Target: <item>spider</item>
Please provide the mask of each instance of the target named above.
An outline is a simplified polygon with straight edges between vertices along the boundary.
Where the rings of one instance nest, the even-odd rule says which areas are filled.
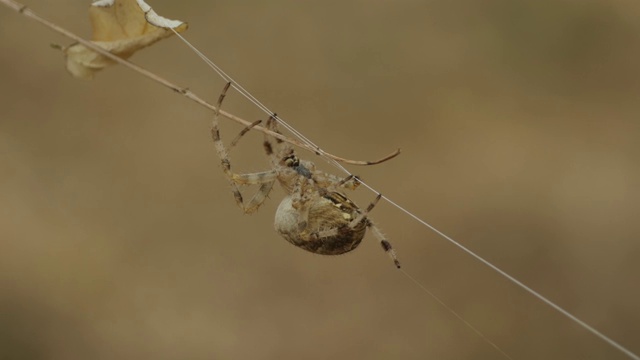
[[[211,127],[211,135],[224,172],[231,186],[236,203],[246,214],[254,213],[265,201],[276,181],[281,185],[286,195],[277,208],[274,225],[276,231],[289,242],[298,247],[313,253],[325,255],[338,255],[352,251],[360,244],[368,227],[378,240],[382,248],[392,259],[396,267],[400,269],[400,264],[392,247],[379,229],[368,216],[381,197],[381,193],[363,210],[342,193],[342,189],[354,190],[359,184],[358,177],[351,175],[343,179],[316,169],[312,162],[298,158],[291,145],[275,137],[276,148],[265,133],[263,145],[264,150],[270,161],[271,170],[262,172],[238,174],[231,171],[229,152],[248,131],[262,121],[257,121],[244,128],[227,148],[221,140],[218,124],[219,109],[231,83],[227,83],[218,100],[217,107]],[[246,202],[239,188],[244,185],[259,185],[257,192]],[[277,127],[277,119],[275,113],[267,121],[264,127],[281,135]]]

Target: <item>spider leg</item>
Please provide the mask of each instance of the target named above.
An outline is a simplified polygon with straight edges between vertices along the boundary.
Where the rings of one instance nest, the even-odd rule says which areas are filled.
[[[220,159],[223,171],[231,186],[233,195],[237,205],[246,213],[253,213],[264,203],[274,184],[275,180],[275,172],[270,172],[247,174],[236,174],[231,171],[231,166],[229,156],[229,152],[220,138],[219,121],[220,108],[231,83],[227,83],[219,97],[211,126],[211,134],[217,154]],[[240,184],[261,184],[258,190],[246,204],[238,186]],[[260,122],[255,122],[243,129],[230,146],[234,146],[241,137]]]
[[[379,228],[375,225],[371,219],[367,217],[369,213],[376,205],[383,195],[379,193],[378,194],[375,199],[369,204],[367,208],[358,215],[349,225],[350,228],[353,228],[357,225],[362,221],[366,221],[366,225],[371,230],[373,234],[378,240],[380,244],[383,249],[390,257],[393,260],[396,267],[401,268],[400,263],[393,248],[391,244],[385,237]]]
[[[369,212],[374,208],[383,195],[379,194],[369,205],[365,210],[359,212],[358,216],[349,223],[348,227],[353,229],[363,221],[365,221],[367,227],[371,230],[373,234],[379,242],[384,251],[388,254],[393,261],[396,267],[401,268],[400,263],[390,242],[386,238],[381,231],[368,216]],[[328,229],[311,235],[319,239],[340,235],[340,229],[336,228]]]
[[[380,199],[382,194],[378,194],[378,195],[374,200],[364,211],[360,210],[353,203],[352,205],[355,209],[354,213],[358,215],[345,226],[350,229],[354,229],[364,221],[366,221],[365,225],[369,226],[369,221],[367,217],[369,213],[375,206]],[[316,238],[324,238],[336,236],[340,235],[340,228],[335,227],[333,228],[325,229],[318,232],[311,234]]]
[[[379,241],[382,248],[390,257],[398,269],[402,267],[391,244],[385,237],[381,230],[370,220],[372,219],[367,218],[367,227],[371,230],[373,234]]]
[[[282,135],[277,126],[277,115],[278,114],[274,113],[269,118],[266,123],[266,127],[270,130],[281,135]],[[284,142],[280,139],[276,138],[275,140],[277,144],[281,144]]]
[[[271,171],[260,172],[254,173],[238,174],[231,172],[229,178],[234,182],[239,185],[259,185],[271,182],[274,182],[277,178],[277,173],[273,170]]]
[[[319,170],[314,170],[312,176],[314,180],[320,188],[333,189],[342,188],[351,190],[355,190],[360,184],[360,180],[358,176],[354,175],[350,175],[344,178],[341,178],[336,176]]]
[[[219,124],[219,120],[220,108],[230,84],[231,83],[227,83],[224,88],[222,93],[220,95],[217,103],[217,107],[214,113],[214,117],[212,121],[211,128],[211,134],[217,154],[219,156],[225,175],[230,169],[230,163],[229,156],[228,152],[221,139],[220,135]]]
[[[277,174],[273,171],[268,171],[267,172],[240,174],[230,173],[230,182],[236,203],[246,214],[254,213],[264,203],[273,187],[276,179]],[[237,185],[260,185],[259,189],[252,196],[248,203],[244,201],[242,194]]]
[[[280,161],[286,153],[294,153],[293,149],[291,145],[282,141],[281,139],[275,138],[276,145],[275,149],[270,140],[270,136],[265,134],[264,139],[263,146],[266,154],[269,158],[272,166],[274,168],[278,166]],[[279,134],[282,135],[277,126],[277,114],[273,113],[266,122],[265,126],[267,129]]]
[[[357,225],[364,219],[366,218],[368,214],[376,205],[382,196],[380,193],[379,193],[374,200],[368,206],[365,210],[360,212],[358,216],[350,222],[349,227],[353,228]]]
[[[241,130],[241,131],[233,140],[230,144],[229,146],[229,150],[236,146],[240,139],[248,132],[254,127],[258,125],[263,121],[261,120],[257,120],[252,123]]]
[[[298,177],[297,181],[293,188],[292,196],[292,207],[296,209],[298,213],[298,232],[304,232],[308,225],[309,212],[310,208],[310,201],[314,195],[313,190],[314,192],[313,180],[302,177]]]
[[[269,159],[270,162],[272,167],[274,167],[278,164],[278,160],[275,153],[277,151],[269,139],[269,136],[266,134],[264,134],[263,147],[265,153]],[[271,116],[267,122],[266,127],[267,129],[272,130],[271,126]],[[276,139],[278,146],[279,147],[281,143],[281,139]]]
[[[356,175],[350,174],[350,175],[343,179],[338,183],[338,186],[349,189],[354,190],[359,186],[361,182],[359,177]]]

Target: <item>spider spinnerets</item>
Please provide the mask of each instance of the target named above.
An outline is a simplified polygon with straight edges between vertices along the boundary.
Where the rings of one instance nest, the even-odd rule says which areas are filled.
[[[244,128],[230,144],[228,149],[222,142],[218,125],[219,110],[230,84],[228,82],[219,98],[211,129],[212,138],[224,172],[231,186],[236,203],[246,213],[253,213],[263,204],[276,181],[281,185],[286,195],[277,208],[274,225],[276,231],[289,242],[298,247],[317,254],[330,255],[344,254],[355,249],[361,243],[368,227],[380,243],[384,251],[391,257],[396,267],[400,269],[400,264],[391,245],[379,229],[368,216],[381,197],[380,193],[364,211],[339,190],[346,189],[354,190],[359,184],[358,178],[352,175],[342,179],[335,176],[316,169],[312,161],[298,159],[291,145],[277,138],[275,149],[266,133],[263,144],[271,165],[271,170],[256,173],[240,174],[232,172],[228,151],[235,146],[241,137],[262,121],[257,121]],[[257,191],[247,202],[243,197],[239,187],[244,185],[260,185]],[[277,127],[277,119],[274,113],[267,121],[265,127],[273,132],[281,134]]]

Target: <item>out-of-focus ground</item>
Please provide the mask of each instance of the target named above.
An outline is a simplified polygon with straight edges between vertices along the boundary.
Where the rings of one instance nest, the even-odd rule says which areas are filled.
[[[400,146],[403,155],[381,166],[349,168],[383,193],[636,353],[640,353],[640,220],[640,2],[620,0],[580,1],[386,1],[264,2],[155,0],[150,3],[162,15],[190,22],[186,36],[267,105],[328,151],[350,158],[375,159]],[[108,68],[90,82],[72,79],[64,69],[62,55],[49,47],[50,43],[68,44],[68,40],[0,5],[0,323],[0,359],[500,359],[501,355],[393,267],[371,236],[353,253],[337,257],[316,256],[291,246],[272,230],[272,219],[282,191],[277,189],[257,215],[244,215],[235,206],[208,134],[211,112],[123,67]],[[371,214],[395,246],[405,270],[515,359],[626,359],[621,354],[385,202]],[[134,56],[132,60],[214,101],[223,83],[176,39],[169,39]],[[89,35],[88,1],[33,1],[27,3],[37,12],[79,34]],[[258,134],[251,134],[232,154],[233,165],[241,172],[267,169]],[[229,95],[225,109],[252,121],[262,115],[236,94]],[[225,121],[222,135],[230,141],[241,127]],[[363,205],[375,196],[361,188],[352,197]]]

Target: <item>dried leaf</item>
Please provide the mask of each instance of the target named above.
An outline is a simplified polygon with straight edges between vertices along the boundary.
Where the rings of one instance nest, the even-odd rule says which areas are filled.
[[[167,19],[158,15],[142,0],[100,0],[94,2],[90,8],[89,12],[92,25],[92,42],[119,57],[127,59],[137,51],[174,34],[171,28],[180,33],[188,28],[187,24],[180,21]],[[66,68],[74,77],[91,80],[96,72],[116,62],[80,44],[74,44],[64,49],[67,61]]]

